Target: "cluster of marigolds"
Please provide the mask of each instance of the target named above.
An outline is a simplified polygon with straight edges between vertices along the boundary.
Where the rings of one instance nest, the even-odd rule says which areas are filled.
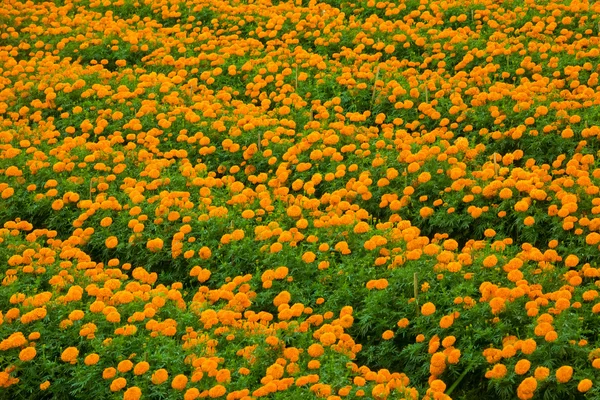
[[[600,176],[597,114],[600,107],[600,2],[578,0],[551,2],[437,1],[364,1],[66,0],[58,3],[9,0],[0,5],[0,390],[12,398],[122,398],[323,399],[598,398],[600,298]]]

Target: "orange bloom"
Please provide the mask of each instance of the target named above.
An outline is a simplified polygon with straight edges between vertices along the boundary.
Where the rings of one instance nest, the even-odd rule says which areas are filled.
[[[173,389],[178,390],[184,390],[187,385],[188,380],[187,376],[183,375],[184,374],[179,374],[173,378],[171,385]]]
[[[164,383],[168,378],[168,372],[164,369],[159,369],[152,374],[151,381],[156,385],[158,385]]]
[[[127,383],[126,379],[122,377],[119,377],[112,381],[110,386],[110,390],[114,392],[119,391],[124,388],[126,387]]]
[[[293,205],[287,208],[287,214],[289,217],[296,218],[300,217],[302,214],[302,210],[299,206],[295,205]]]
[[[98,362],[100,358],[98,354],[94,353],[87,355],[84,360],[85,365],[91,366],[89,365],[94,365]]]
[[[355,225],[354,230],[353,228],[354,233],[360,234],[368,232],[370,229],[370,228],[369,224],[363,221],[362,221]]]
[[[159,238],[155,238],[148,241],[146,246],[151,252],[155,252],[160,251],[163,247],[163,240]]]
[[[310,345],[307,350],[309,355],[314,358],[319,357],[324,354],[324,347],[317,343]]]
[[[428,316],[434,313],[435,313],[436,309],[435,305],[433,303],[430,302],[424,303],[421,308],[421,312],[424,316]]]
[[[142,392],[140,388],[136,386],[135,386],[128,388],[125,392],[123,396],[123,400],[138,400],[142,397]]]
[[[221,385],[216,385],[209,390],[208,394],[210,398],[217,398],[223,396],[227,391],[225,387]]]
[[[110,249],[111,249],[115,248],[118,244],[118,239],[114,236],[110,236],[106,239],[105,243],[106,247]]]
[[[540,381],[544,380],[549,376],[550,372],[550,370],[546,367],[537,367],[534,372],[534,376],[536,380]]]
[[[593,384],[591,380],[589,379],[584,379],[580,381],[577,387],[578,391],[584,393],[590,390]]]
[[[116,374],[117,372],[116,368],[112,367],[108,367],[103,370],[103,379],[109,379],[113,378]]]
[[[19,358],[20,360],[25,362],[30,361],[36,356],[37,352],[35,348],[33,347],[27,347],[23,349],[22,349],[19,354]]]
[[[441,318],[439,325],[442,329],[446,329],[452,326],[454,322],[454,318],[455,317],[446,315]]]
[[[79,350],[75,347],[69,347],[63,351],[61,355],[61,360],[64,362],[68,362],[72,364],[74,364],[77,362],[77,358],[79,354]]]
[[[564,383],[568,382],[571,378],[573,374],[573,368],[570,366],[563,366],[559,368],[558,368],[556,372],[556,378],[559,383]]]
[[[394,336],[394,332],[391,330],[387,330],[382,334],[382,338],[385,340],[389,340],[393,338]]]
[[[515,373],[519,375],[522,375],[528,372],[530,368],[531,362],[525,359],[522,359],[517,362],[515,366]]]
[[[528,377],[523,380],[520,384],[517,389],[517,395],[519,399],[523,400],[527,400],[532,398],[537,387],[538,383],[536,379],[532,377]]]
[[[566,266],[570,268],[577,266],[577,265],[579,262],[579,258],[576,256],[571,254],[566,257],[564,261],[565,265]]]
[[[311,251],[306,251],[302,256],[302,260],[306,263],[311,263],[315,261],[316,257],[315,253],[314,253]]]
[[[130,371],[133,367],[133,363],[129,360],[122,360],[117,366],[117,370],[122,373],[124,373]]]
[[[144,361],[140,361],[142,362],[137,363],[134,368],[133,371],[135,375],[141,375],[145,373],[149,370],[150,366],[148,362]]]

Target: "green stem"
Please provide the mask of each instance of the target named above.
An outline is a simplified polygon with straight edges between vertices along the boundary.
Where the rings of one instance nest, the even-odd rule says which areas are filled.
[[[467,367],[454,383],[452,385],[448,390],[446,393],[449,396],[462,380],[467,374],[470,370],[472,366],[472,364],[469,364]]]

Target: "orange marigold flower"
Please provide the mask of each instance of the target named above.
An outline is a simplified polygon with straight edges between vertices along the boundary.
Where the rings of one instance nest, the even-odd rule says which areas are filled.
[[[332,332],[327,332],[323,334],[322,334],[320,338],[319,339],[322,344],[326,346],[328,346],[334,344],[337,340],[336,335]]]
[[[546,367],[537,367],[534,372],[534,376],[536,380],[540,381],[544,380],[549,376],[550,372],[550,370]]]
[[[21,350],[19,354],[19,358],[20,360],[25,362],[30,361],[36,356],[37,352],[35,348],[30,346]]]
[[[126,387],[127,383],[126,379],[122,377],[120,377],[115,379],[111,382],[110,389],[110,390],[114,392],[119,391],[124,388]]]
[[[523,400],[527,400],[532,398],[538,384],[536,379],[532,377],[528,377],[523,380],[520,384],[517,389],[517,395],[519,399]]]
[[[289,217],[296,218],[300,217],[302,214],[302,210],[299,206],[295,205],[293,205],[287,208],[287,214]]]
[[[435,379],[430,383],[430,387],[433,392],[442,393],[446,390],[446,385],[443,381],[439,379]]]
[[[559,368],[558,368],[556,372],[556,378],[559,383],[564,383],[568,382],[571,378],[573,374],[573,368],[570,366],[563,366]]]
[[[152,252],[156,252],[162,249],[164,244],[163,240],[159,238],[155,238],[148,241],[146,247]]]
[[[490,255],[483,260],[483,266],[487,268],[490,268],[495,266],[498,262],[498,260],[496,256],[494,255]]]
[[[452,316],[446,315],[441,318],[439,325],[442,329],[446,329],[452,326],[454,322],[454,317]]]
[[[522,343],[521,350],[523,353],[528,355],[533,353],[536,349],[537,348],[537,344],[535,340],[533,339],[527,339]]]
[[[485,376],[486,378],[497,379],[503,378],[506,374],[507,373],[507,369],[505,365],[503,364],[495,364],[492,370],[486,372]]]
[[[280,293],[274,298],[273,303],[276,307],[278,307],[282,304],[284,304],[289,303],[291,299],[291,295],[288,291],[283,291]]]
[[[428,316],[434,313],[435,313],[436,309],[435,305],[433,303],[430,302],[424,303],[421,308],[421,313],[426,316]]]
[[[112,367],[108,367],[103,370],[103,373],[102,376],[104,380],[113,378],[116,374],[117,372],[116,368]]]
[[[385,340],[389,340],[393,338],[394,336],[394,332],[391,330],[387,330],[382,334],[382,338]]]
[[[145,373],[149,370],[150,366],[148,362],[144,361],[140,361],[142,362],[137,363],[134,368],[133,371],[135,375],[141,375]]]
[[[187,385],[188,380],[187,376],[183,375],[184,374],[179,374],[173,378],[171,385],[173,389],[178,390],[184,390]]]
[[[309,355],[314,358],[319,357],[324,354],[324,347],[317,343],[310,345],[307,350]]]
[[[212,252],[209,247],[204,246],[199,250],[198,255],[204,260],[206,260],[210,258],[212,254]]]
[[[129,360],[122,360],[117,366],[117,370],[122,373],[124,373],[130,371],[133,367],[133,363]]]
[[[519,375],[522,375],[528,372],[530,368],[531,364],[529,360],[523,359],[517,362],[515,366],[515,373]]]
[[[316,257],[315,253],[314,253],[311,251],[306,251],[302,256],[302,260],[306,263],[311,263],[315,261]]]
[[[118,240],[117,237],[113,236],[109,236],[106,240],[105,242],[105,246],[110,249],[111,249],[115,248],[118,244]]]
[[[98,354],[94,353],[87,355],[84,360],[85,365],[91,366],[89,365],[94,365],[98,362],[100,358]]]
[[[593,384],[593,382],[589,379],[584,379],[580,381],[577,387],[578,391],[584,393],[590,390]]]
[[[354,230],[353,228],[354,233],[360,234],[368,232],[370,229],[370,228],[369,224],[363,221],[362,221],[355,225]]]
[[[566,266],[570,268],[577,266],[577,265],[579,262],[579,258],[576,256],[571,254],[566,257],[564,261],[565,265]]]
[[[404,328],[408,326],[410,322],[409,321],[407,318],[403,318],[397,322],[397,326],[401,328]]]
[[[217,398],[222,396],[227,392],[226,388],[222,385],[216,385],[209,390],[208,394],[210,398]]]
[[[152,383],[156,384],[157,385],[164,383],[168,378],[168,372],[164,369],[159,369],[153,373],[151,379]]]
[[[142,392],[140,388],[136,386],[135,386],[128,388],[125,392],[123,398],[123,400],[138,400],[142,397]]]
[[[69,347],[63,351],[61,355],[61,360],[64,362],[68,362],[72,364],[74,364],[77,362],[77,358],[79,354],[79,350],[75,347]]]

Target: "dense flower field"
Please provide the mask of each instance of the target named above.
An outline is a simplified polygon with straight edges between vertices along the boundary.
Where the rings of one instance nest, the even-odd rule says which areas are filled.
[[[18,399],[412,399],[600,399],[600,121],[600,2],[573,0],[400,0],[116,0],[3,1],[0,7],[0,398]]]

